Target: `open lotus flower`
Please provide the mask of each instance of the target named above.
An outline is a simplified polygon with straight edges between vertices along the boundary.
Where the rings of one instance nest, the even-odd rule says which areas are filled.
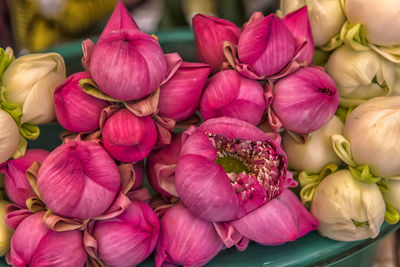
[[[28,181],[26,177],[26,170],[30,167],[34,161],[43,162],[50,152],[40,149],[31,149],[26,151],[25,155],[20,158],[7,161],[4,166],[0,167],[0,173],[4,173],[4,185],[8,196],[13,202],[22,207],[26,209],[26,200],[36,195]]]
[[[184,120],[194,114],[198,106],[203,88],[211,71],[211,67],[208,65],[200,63],[196,63],[182,62],[181,66],[170,80],[161,86],[158,107],[160,115],[168,117],[178,121]]]
[[[195,41],[196,51],[199,61],[212,65],[212,72],[215,73],[221,69],[222,62],[226,61],[223,50],[223,42],[228,41],[234,44],[237,44],[241,31],[237,26],[229,21],[202,14],[198,14],[192,18],[193,24],[193,30]]]
[[[314,132],[310,133],[305,143],[298,143],[293,136],[287,132],[284,133],[283,138],[283,148],[288,158],[288,166],[298,171],[302,171],[304,170],[312,172],[320,172],[322,168],[331,163],[339,165],[341,161],[334,151],[330,140],[330,136],[342,133],[344,125],[337,116],[333,116],[331,120],[326,125]]]
[[[379,97],[368,100],[360,105],[352,111],[346,121],[343,132],[343,135],[347,140],[350,153],[342,154],[338,156],[345,156],[344,161],[350,165],[369,165],[372,173],[377,176],[386,178],[400,175],[400,166],[396,159],[400,158],[400,131],[398,130],[400,126],[400,119],[398,115],[400,111],[400,96],[393,96],[389,97]]]
[[[287,164],[286,156],[280,146],[280,137],[276,134],[267,134],[249,123],[233,118],[221,117],[207,121],[197,128],[191,127],[184,133],[189,136],[183,144],[176,168],[175,183],[178,195],[191,212],[202,219],[212,222],[230,221],[244,216],[266,205],[281,194],[287,187],[296,185],[292,178],[291,173],[286,170]]]
[[[316,46],[322,46],[328,43],[331,39],[333,37],[339,33],[342,26],[345,21],[345,15],[341,5],[340,0],[281,0],[280,5],[280,10],[284,16],[307,5],[308,15],[311,26],[313,38]]]
[[[394,45],[400,45],[400,34],[397,30],[400,26],[398,19],[398,15],[400,11],[400,6],[396,0],[387,0],[379,1],[379,3],[372,3],[367,5],[361,0],[345,0],[343,8],[347,18],[350,23],[360,23],[364,26],[366,39],[373,44],[389,46]]]
[[[99,122],[101,110],[110,104],[107,101],[101,100],[89,95],[83,91],[78,82],[82,79],[87,79],[92,77],[88,71],[73,74],[66,79],[62,84],[57,87],[54,93],[55,110],[58,122],[66,129],[73,132],[90,132],[99,128]]]
[[[0,256],[3,256],[9,251],[10,247],[11,238],[13,233],[13,231],[6,223],[6,219],[7,213],[6,209],[7,205],[12,204],[9,202],[4,200],[0,200]]]
[[[151,116],[138,117],[127,109],[121,109],[112,114],[106,121],[103,128],[102,137],[103,144],[107,151],[116,159],[123,162],[136,162],[144,159],[152,150],[156,143],[158,135],[155,124]]]
[[[396,75],[395,64],[387,60],[371,50],[361,51],[357,51],[346,45],[334,50],[330,56],[326,66],[327,73],[332,76],[336,83],[341,100],[341,106],[357,105],[371,98],[378,96],[385,96],[394,93]]]
[[[11,63],[5,72],[1,82],[5,89],[6,101],[19,104],[22,108],[23,114],[20,123],[42,124],[50,122],[55,118],[53,94],[56,87],[64,81],[66,77],[65,63],[61,55],[54,53],[45,53],[41,54],[29,54],[18,58]]]
[[[290,75],[279,80],[274,84],[272,89],[267,86],[267,90],[271,89],[273,97],[272,102],[272,107],[273,113],[278,117],[274,120],[278,120],[282,123],[283,127],[296,133],[305,134],[316,131],[331,120],[335,113],[339,103],[339,96],[333,79],[320,68],[315,66],[302,68]],[[271,111],[268,118],[271,118]]]
[[[19,142],[19,131],[18,127],[16,123],[10,115],[4,110],[0,109],[0,124],[1,128],[0,133],[0,164],[6,161],[17,151]]]
[[[176,204],[165,213],[161,219],[161,227],[159,240],[156,249],[155,263],[157,267],[167,264],[181,265],[186,266],[203,266],[221,251],[225,246],[214,228],[213,224],[200,219],[195,216],[186,208],[181,204]]]
[[[348,170],[340,170],[324,178],[317,188],[311,206],[311,213],[316,217],[320,224],[318,229],[321,234],[329,238],[341,241],[353,241],[376,237],[384,220],[386,208],[382,195],[377,185],[373,183],[371,184],[360,182],[354,179]]]
[[[114,11],[105,28],[99,38],[90,56],[89,70],[94,80],[102,91],[110,96],[120,100],[136,100],[142,98],[156,90],[167,75],[167,64],[162,50],[156,39],[145,33],[140,31],[128,12],[121,2],[118,2]]]
[[[49,209],[61,216],[80,219],[82,220],[95,217],[100,215],[110,207],[120,189],[121,183],[120,173],[115,162],[99,144],[87,141],[78,141],[73,140],[61,145],[51,152],[43,162],[37,175],[37,184],[38,190],[42,199]]]
[[[265,110],[265,104],[263,88],[258,82],[244,77],[234,70],[225,70],[216,74],[209,80],[202,97],[200,104],[200,111],[204,120],[217,117],[231,117],[243,120],[255,125],[257,125],[261,120]]]
[[[82,232],[76,230],[61,232],[55,232],[47,228],[42,222],[45,212],[40,212],[29,216],[22,221],[18,226],[13,235],[11,243],[10,264],[20,267],[25,266],[61,266],[65,267],[70,266],[84,266],[87,256],[83,243]]]
[[[133,201],[129,207],[120,215],[112,219],[101,221],[97,221],[93,230],[93,236],[97,242],[97,256],[104,261],[107,266],[135,266],[148,257],[153,251],[157,243],[160,227],[160,223],[157,216],[150,206],[143,202]]]
[[[156,191],[165,196],[170,197],[174,196],[178,197],[175,186],[175,170],[178,159],[182,145],[182,133],[175,133],[172,137],[171,144],[163,146],[158,149],[151,152],[147,158],[146,165],[147,174],[151,185]]]

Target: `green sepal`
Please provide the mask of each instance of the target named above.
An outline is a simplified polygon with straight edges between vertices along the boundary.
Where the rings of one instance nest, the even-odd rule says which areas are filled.
[[[22,109],[20,105],[15,103],[8,103],[4,102],[0,104],[2,109],[5,111],[13,118],[17,125],[21,124],[20,123],[20,120],[23,114]]]
[[[358,220],[351,219],[355,227],[360,227],[369,226],[369,222],[368,221],[362,222],[356,221]]]
[[[343,44],[343,41],[341,39],[339,34],[338,34],[331,38],[331,39],[328,43],[320,47],[322,51],[332,51],[334,50]]]
[[[348,117],[355,108],[356,107],[354,104],[353,106],[347,107],[339,106],[337,110],[335,115],[343,122],[341,123],[345,123]]]
[[[341,135],[336,134],[338,135],[331,135],[330,138],[332,145],[333,149],[338,157],[344,162],[348,165],[351,166],[355,167],[356,165],[355,161],[353,159],[351,152],[351,148],[350,144],[346,138]]]
[[[316,190],[316,189],[322,180],[329,175],[337,171],[338,167],[335,163],[331,163],[326,166],[318,173],[303,171],[298,175],[298,179],[301,187],[300,196],[300,198],[304,206],[305,205],[308,209],[314,197]]]
[[[5,51],[3,48],[0,48],[0,84],[5,71],[11,63],[15,58],[12,48],[8,47],[7,47]]]
[[[355,167],[349,166],[349,170],[353,178],[360,182],[366,183],[369,184],[373,184],[379,182],[381,179],[381,177],[377,177],[371,174],[370,169],[368,165],[361,165]]]
[[[39,137],[40,133],[40,129],[37,125],[25,123],[19,127],[20,134],[25,138],[29,140],[35,140]]]
[[[389,184],[387,183],[385,179],[381,179],[376,183],[378,187],[381,192],[388,192],[390,188]]]
[[[370,49],[368,45],[368,40],[367,42],[366,35],[365,26],[359,23],[350,23],[346,21],[343,25],[341,29],[340,36],[340,40],[341,40],[346,44],[350,46],[355,50],[360,51],[365,51]]]
[[[20,139],[19,141],[18,148],[14,154],[13,154],[12,158],[17,159],[15,158],[19,158],[23,156],[24,156],[27,148],[28,143],[25,138],[20,135]]]
[[[88,79],[83,79],[79,80],[79,84],[84,92],[96,98],[103,100],[114,102],[123,102],[123,101],[113,98],[107,95],[100,90],[97,85],[94,81],[93,79],[87,78]]]
[[[389,224],[396,224],[400,219],[400,215],[398,211],[391,205],[389,203],[385,202],[386,206],[385,217],[385,221]]]

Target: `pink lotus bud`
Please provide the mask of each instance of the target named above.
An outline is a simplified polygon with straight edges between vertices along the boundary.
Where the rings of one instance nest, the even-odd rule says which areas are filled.
[[[11,242],[11,250],[10,257],[12,265],[17,267],[28,266],[48,266],[57,267],[61,266],[65,267],[70,266],[84,266],[87,256],[83,243],[82,232],[76,230],[61,232],[55,232],[45,227],[43,223],[44,212],[40,212],[29,216],[20,223],[14,233]]]
[[[0,168],[0,173],[4,173],[4,184],[8,197],[15,203],[24,208],[26,208],[26,200],[36,195],[30,185],[26,177],[26,170],[30,167],[32,163],[36,161],[41,162],[46,158],[49,153],[48,151],[39,149],[31,149],[27,150],[24,156],[20,158],[7,161],[4,166]]]
[[[115,218],[103,221],[97,221],[93,230],[93,235],[97,242],[98,251],[98,257],[102,259],[108,266],[116,266],[125,267],[134,266],[138,264],[148,257],[153,251],[156,245],[158,239],[160,227],[160,223],[158,218],[154,211],[145,202],[133,201],[131,204],[122,214]]]
[[[139,30],[126,9],[121,3],[118,3],[107,25],[101,35],[91,55],[89,70],[100,89],[109,96],[122,100],[136,100],[144,97],[157,89],[167,74],[167,65],[161,48],[156,39],[149,35]]]
[[[312,33],[311,29],[311,25],[308,16],[307,8],[305,5],[304,7],[287,15],[282,20],[289,29],[293,35],[296,40],[296,61],[301,62],[306,62],[306,65],[310,65],[313,59],[314,49],[314,42]]]
[[[181,141],[182,133],[177,133],[172,136],[171,144],[162,147],[158,149],[151,152],[147,158],[146,166],[148,178],[152,187],[158,192],[164,196],[171,197],[173,196],[178,197],[175,186],[175,170],[182,144],[182,139]]]
[[[265,110],[265,102],[263,89],[257,81],[251,80],[242,76],[237,72],[233,70],[226,70],[218,73],[213,76],[208,83],[203,94],[200,104],[200,111],[204,120],[217,117],[231,117],[243,120],[255,125],[257,125],[261,120]]]
[[[290,172],[287,172],[287,158],[280,146],[280,137],[276,134],[267,134],[252,124],[233,118],[221,117],[205,121],[198,129],[190,128],[184,133],[190,135],[183,144],[176,168],[175,177],[175,184],[177,192],[183,202],[193,214],[205,220],[212,222],[230,221],[241,217],[255,210],[269,201],[279,196],[284,189],[294,185]]]
[[[195,63],[183,62],[172,78],[160,88],[160,95],[158,107],[159,109],[159,114],[173,119],[179,121],[186,119],[195,113],[197,109],[202,91],[211,70],[211,66],[200,63]]]
[[[202,220],[193,215],[190,211],[181,204],[177,204],[166,212],[161,219],[161,227],[159,240],[156,249],[155,263],[157,267],[167,264],[181,265],[186,266],[203,266],[221,251],[224,247],[223,243],[219,236],[214,228],[213,224]]]
[[[104,125],[102,136],[103,144],[107,151],[116,159],[123,162],[136,162],[144,159],[150,152],[156,143],[158,134],[157,135],[157,130],[154,122],[150,116],[138,117],[126,109],[120,109],[107,119]]]
[[[135,182],[132,187],[131,190],[135,190],[140,188],[142,186],[144,179],[145,175],[144,166],[144,161],[141,161],[134,164],[135,178]]]
[[[66,79],[62,84],[57,87],[54,94],[55,110],[58,122],[66,129],[73,132],[90,132],[99,128],[99,122],[101,110],[110,104],[107,101],[101,100],[89,95],[82,91],[82,89],[79,84],[79,80],[83,79],[92,78],[89,72],[86,71],[73,74]]]
[[[42,199],[46,204],[48,208],[59,215],[82,220],[99,216],[109,208],[114,200],[120,188],[121,180],[119,171],[115,162],[99,144],[87,141],[77,141],[73,140],[59,146],[53,151],[49,155],[43,162],[39,170],[37,177],[38,190]]]
[[[255,73],[260,76],[267,76],[275,74],[281,71],[293,58],[295,54],[296,42],[291,32],[281,19],[274,14],[271,14],[265,17],[261,13],[255,12],[243,30],[238,42],[238,56],[241,62],[245,64],[248,64]]]
[[[212,65],[212,73],[215,73],[220,70],[222,62],[224,62],[225,58],[223,50],[223,42],[228,41],[234,44],[237,44],[241,31],[236,25],[226,20],[221,19],[201,14],[199,14],[193,17],[193,29],[197,54],[199,61]]]
[[[320,68],[316,67],[308,67],[300,69],[294,73],[279,80],[273,87],[273,101],[272,106],[273,110],[283,124],[284,127],[297,133],[304,134],[310,133],[316,131],[330,121],[337,109],[339,102],[339,96],[333,79]]]

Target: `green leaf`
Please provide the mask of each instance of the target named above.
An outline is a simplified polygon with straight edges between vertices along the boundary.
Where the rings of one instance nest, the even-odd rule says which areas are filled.
[[[369,184],[373,184],[379,182],[381,179],[381,177],[377,177],[372,174],[371,175],[370,169],[368,165],[362,165],[355,167],[349,166],[349,170],[353,178],[360,182],[366,183]]]
[[[25,123],[21,125],[19,129],[20,130],[20,134],[25,138],[29,140],[35,140],[38,138],[40,134],[40,130],[38,126],[36,125]]]
[[[400,215],[397,211],[393,206],[386,202],[385,201],[386,206],[385,219],[386,222],[390,224],[396,224],[400,219]]]
[[[93,79],[81,79],[79,82],[79,84],[84,92],[96,98],[103,100],[114,102],[123,102],[123,101],[113,98],[107,95],[100,90],[97,85],[94,81]]]

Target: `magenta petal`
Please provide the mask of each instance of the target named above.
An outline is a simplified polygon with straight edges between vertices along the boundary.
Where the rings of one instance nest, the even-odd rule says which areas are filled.
[[[93,235],[96,239],[98,244],[98,253],[100,258],[109,266],[134,266],[138,264],[148,257],[155,248],[159,234],[160,225],[159,220],[156,214],[146,203],[134,201],[131,204],[122,214],[115,218],[103,221],[98,221],[95,226],[93,231]]]
[[[182,64],[183,60],[182,59],[178,53],[169,53],[164,55],[166,61],[168,72],[168,73],[164,80],[162,81],[161,85],[162,85],[168,82],[174,75],[178,70]]]
[[[217,152],[215,148],[213,147],[205,133],[200,132],[196,132],[190,135],[193,138],[189,138],[184,141],[185,145],[181,149],[180,155],[192,154],[195,155],[200,155],[208,159],[208,160],[215,161],[217,157]],[[182,139],[184,139],[183,136]]]
[[[200,63],[195,63],[183,62],[178,70],[171,79],[160,88],[159,110],[159,114],[173,119],[177,121],[183,120],[193,115],[197,108],[200,100],[200,97],[208,76],[211,70],[211,66]]]
[[[203,266],[208,262],[222,250],[224,246],[222,242],[211,223],[202,220],[196,217],[192,214],[182,204],[178,204],[169,209],[161,219],[161,227],[160,236],[156,250],[155,263],[157,267],[170,263],[178,265],[189,266]]]
[[[150,153],[157,141],[157,130],[154,121],[150,116],[138,117],[126,109],[120,109],[107,119],[104,125],[102,136],[103,144],[107,151],[116,159],[123,162],[136,162],[142,160]]]
[[[228,41],[234,44],[237,44],[241,30],[236,25],[226,20],[221,19],[201,14],[198,14],[193,17],[193,30],[195,41],[197,55],[200,61],[208,64],[212,66],[212,73],[215,73],[220,70],[222,62],[225,62],[225,56],[223,50],[223,42]]]
[[[120,174],[116,164],[103,148],[98,144],[86,141],[71,141],[58,147],[43,161],[37,176],[37,182],[39,193],[49,209],[60,215],[71,218],[86,219],[95,217],[100,215],[110,207],[116,196],[120,188],[121,182]]]
[[[239,211],[239,202],[230,181],[222,167],[214,162],[202,156],[188,154],[180,157],[176,169],[175,183],[178,194],[187,207],[197,216],[207,221],[213,222],[228,221],[236,218]],[[189,139],[194,137],[192,135]]]
[[[250,65],[253,71],[254,71],[259,75],[267,76],[277,73],[285,67],[294,56],[295,50],[295,41],[293,36],[289,29],[285,25],[275,14],[271,14],[263,19],[250,21],[246,26],[240,36],[238,44],[238,55],[241,62]]]
[[[274,99],[272,105],[273,111],[282,123],[285,128],[300,134],[306,134],[317,130],[327,123],[333,116],[339,104],[339,96],[333,79],[320,68],[316,67],[306,67],[300,69],[294,73],[279,80],[275,85],[273,90],[274,94]]]
[[[310,214],[293,193],[288,189],[283,191],[281,195],[241,218],[231,222],[236,229],[245,236],[254,241],[264,245],[278,245],[289,241],[293,241],[309,232],[317,229],[318,225],[318,221]]]
[[[139,30],[139,28],[129,12],[126,8],[122,3],[123,2],[118,1],[113,12],[106,25],[100,37],[101,38],[102,36],[107,34],[111,32],[123,29],[132,29]]]
[[[147,158],[146,164],[146,168],[149,181],[152,186],[156,191],[165,196],[169,197],[173,196],[178,197],[175,186],[175,170],[182,144],[181,135],[183,134],[177,133],[172,136],[171,144],[162,147],[158,149],[151,152]]]
[[[312,34],[310,22],[308,16],[307,8],[306,6],[285,16],[283,20],[285,24],[289,29],[297,41],[298,45],[296,48],[296,61],[301,62],[305,61],[307,65],[311,64],[313,59],[314,49],[314,42]]]
[[[26,200],[36,195],[30,185],[26,177],[26,170],[30,167],[32,163],[36,161],[41,162],[48,156],[49,152],[45,150],[39,149],[31,149],[26,151],[25,155],[21,158],[10,160],[4,164],[4,166],[0,169],[0,173],[4,173],[4,184],[7,194],[12,201],[22,207],[26,208]]]
[[[100,115],[102,110],[110,104],[107,101],[101,100],[87,94],[83,91],[79,84],[79,80],[91,78],[90,72],[86,71],[73,74],[66,79],[62,84],[57,87],[54,93],[55,110],[58,122],[66,129],[73,132],[90,132],[99,128]]]
[[[54,232],[46,228],[42,222],[44,214],[44,212],[39,212],[28,217],[20,223],[13,235],[11,243],[11,251],[10,256],[13,266],[68,266],[84,266],[87,256],[83,246],[82,233],[79,231]]]

